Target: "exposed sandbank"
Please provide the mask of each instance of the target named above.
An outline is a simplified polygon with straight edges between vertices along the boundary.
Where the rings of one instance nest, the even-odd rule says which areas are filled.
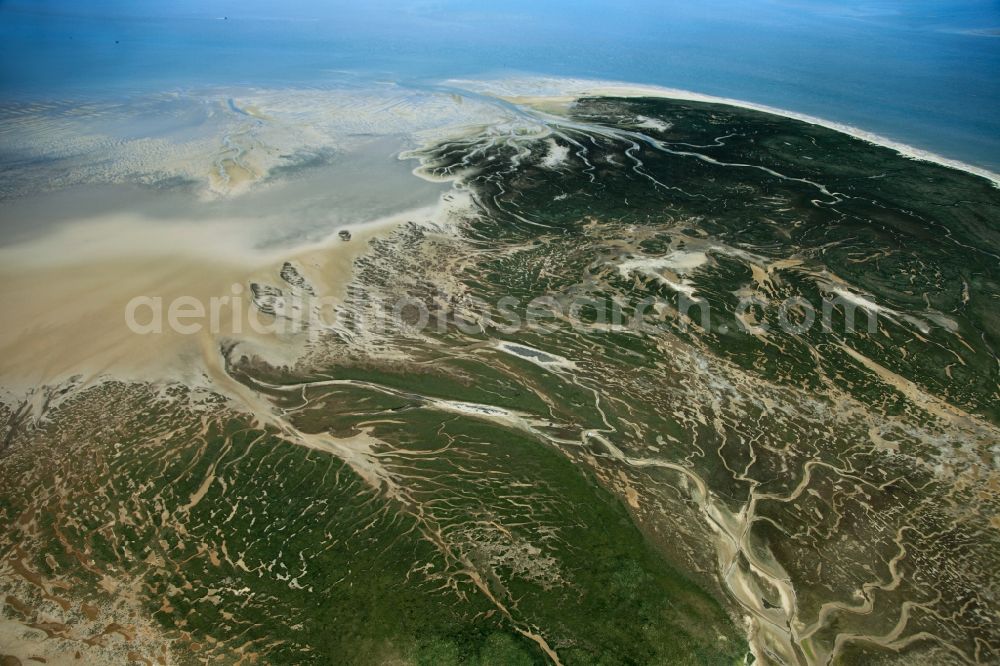
[[[565,78],[525,77],[526,78],[476,81],[456,79],[446,82],[451,85],[498,97],[514,103],[541,107],[544,111],[560,103],[565,104],[579,98],[591,96],[620,97],[653,97],[720,104],[753,110],[789,118],[828,128],[877,145],[889,148],[908,158],[931,162],[977,175],[990,180],[996,187],[1000,187],[1000,174],[925,150],[911,146],[857,127],[805,114],[751,102],[659,86],[621,82]]]

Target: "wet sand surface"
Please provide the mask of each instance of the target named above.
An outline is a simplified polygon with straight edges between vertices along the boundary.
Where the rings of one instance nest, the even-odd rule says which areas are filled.
[[[2,191],[0,378],[4,391],[0,470],[3,476],[0,653],[58,661],[76,652],[99,662],[317,661],[336,653],[352,663],[420,663],[440,654],[573,664],[596,652],[630,659],[813,664],[862,659],[988,664],[1000,655],[993,570],[1000,544],[995,224],[1000,206],[992,175],[956,171],[924,154],[922,162],[819,125],[699,99],[670,99],[622,88],[547,91],[516,81],[459,94],[454,83],[422,91],[228,91],[81,108],[56,105],[8,112],[1,132],[9,177]],[[589,297],[629,307],[651,298],[657,327],[635,330],[582,309],[563,309],[538,330],[504,329],[501,297],[528,299]],[[136,297],[229,299],[215,331],[137,335],[125,322],[127,303]],[[789,298],[837,298],[838,323],[849,308],[874,327],[784,330],[773,319]],[[401,317],[376,330],[365,323],[405,296],[426,304],[431,325],[420,329]],[[249,320],[274,325],[315,309],[320,326],[293,333],[255,332]],[[712,306],[708,320],[679,313],[680,295]],[[753,310],[738,311],[736,298],[755,298]]]

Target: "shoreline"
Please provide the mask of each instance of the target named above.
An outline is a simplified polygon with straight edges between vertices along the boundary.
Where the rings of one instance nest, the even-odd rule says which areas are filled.
[[[540,77],[536,78],[483,80],[465,79],[447,79],[445,83],[460,88],[472,85],[471,90],[515,103],[526,99],[550,100],[561,97],[577,99],[590,96],[603,97],[648,97],[718,104],[765,113],[827,128],[880,147],[888,148],[909,159],[933,163],[981,177],[991,182],[994,187],[1000,188],[1000,174],[990,170],[912,146],[855,126],[793,111],[747,101],[649,84],[640,84],[615,81]]]
[[[935,164],[981,177],[1000,189],[1000,174],[987,168],[920,148],[850,124],[765,104],[654,84],[634,83],[625,81],[526,74],[522,76],[498,78],[443,78],[436,83],[453,94],[470,93],[513,104],[538,102],[571,101],[588,96],[636,98],[646,97],[716,104],[765,113],[830,129],[877,146],[887,148],[906,158]],[[305,91],[358,91],[357,85],[347,87],[333,83],[310,88],[297,87],[273,88],[250,85],[209,85],[166,89],[152,95],[200,98],[206,93],[227,97],[275,92],[298,93]],[[387,85],[412,92],[427,92],[427,86],[404,81],[370,81],[370,87],[380,89]],[[49,94],[33,99],[34,103],[54,104],[59,100]],[[125,99],[147,98],[150,93],[131,93]]]
[[[0,401],[23,399],[38,388],[72,384],[78,388],[113,379],[127,382],[180,383],[225,393],[226,382],[219,382],[218,348],[225,341],[275,365],[294,365],[305,353],[308,331],[271,331],[275,319],[265,315],[257,330],[249,321],[258,317],[250,284],[278,285],[291,295],[295,287],[280,276],[284,263],[295,266],[317,298],[341,304],[354,277],[355,261],[369,251],[371,241],[387,237],[406,222],[434,223],[448,215],[450,208],[440,200],[435,204],[332,229],[324,238],[284,248],[259,249],[235,246],[227,240],[234,228],[231,220],[181,227],[187,242],[171,244],[169,237],[179,229],[133,214],[89,218],[32,241],[0,248],[2,285],[0,295],[11,323],[0,334]],[[146,334],[128,326],[128,304],[135,299],[156,300],[159,320],[176,303],[200,307],[200,314],[189,314],[199,329],[185,332],[166,327]],[[215,302],[219,303],[217,331],[207,324]],[[87,236],[114,240],[86,245]],[[152,312],[148,305],[141,312],[143,324]],[[347,243],[338,233],[346,229],[353,235]],[[36,280],[39,271],[45,271],[45,281]]]

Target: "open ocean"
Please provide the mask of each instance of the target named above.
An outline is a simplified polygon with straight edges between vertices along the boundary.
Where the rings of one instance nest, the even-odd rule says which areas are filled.
[[[103,97],[191,87],[237,85],[268,87],[324,85],[381,80],[421,83],[452,77],[498,77],[531,74],[607,79],[666,86],[765,104],[855,126],[916,147],[996,171],[1000,168],[1000,4],[995,0],[897,0],[696,2],[607,0],[512,0],[492,4],[452,0],[377,0],[361,3],[291,0],[284,2],[133,2],[98,0],[92,2],[0,0],[0,100]]]

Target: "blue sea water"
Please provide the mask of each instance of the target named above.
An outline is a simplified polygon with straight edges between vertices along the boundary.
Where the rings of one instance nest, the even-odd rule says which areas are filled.
[[[1000,3],[995,0],[685,0],[460,0],[290,0],[266,2],[259,0],[149,2],[140,0],[0,0],[0,99],[94,97],[212,85],[299,86],[387,79],[415,83],[445,78],[534,74],[610,79],[660,85],[756,102],[849,124],[943,155],[1000,172]]]

